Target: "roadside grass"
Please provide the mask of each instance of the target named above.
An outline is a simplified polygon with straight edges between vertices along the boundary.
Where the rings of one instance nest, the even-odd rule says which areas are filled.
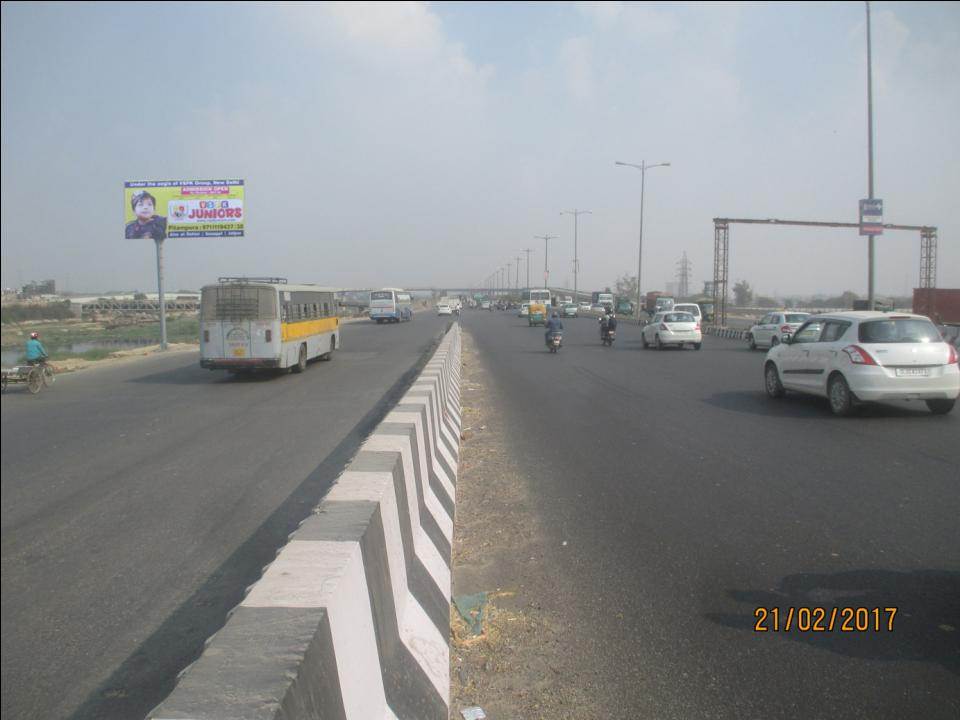
[[[37,326],[41,334],[41,341],[49,348],[65,347],[80,343],[115,342],[126,342],[142,344],[155,344],[160,342],[160,321],[150,323],[126,326],[108,327],[103,323],[75,322],[47,323]],[[195,317],[170,318],[167,323],[168,342],[197,342],[199,335],[199,319]],[[11,350],[21,348],[28,334],[35,328],[27,322],[17,326],[5,325],[2,344],[3,350]],[[74,354],[69,357],[87,357],[82,354]]]

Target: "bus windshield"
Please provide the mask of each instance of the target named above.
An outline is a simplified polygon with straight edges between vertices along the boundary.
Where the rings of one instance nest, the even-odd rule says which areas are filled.
[[[371,301],[376,300],[384,300],[393,301],[393,295],[392,291],[376,291],[370,293],[370,297]]]

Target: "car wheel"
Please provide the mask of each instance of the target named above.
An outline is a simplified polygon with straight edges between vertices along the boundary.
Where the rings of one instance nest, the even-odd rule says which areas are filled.
[[[749,345],[749,349],[754,352],[757,348],[757,346],[755,340],[752,334],[748,334],[748,337],[747,337]]]
[[[831,409],[834,415],[841,417],[845,417],[851,415],[854,410],[854,403],[853,396],[846,381],[842,375],[837,374],[828,382],[828,397]]]
[[[768,395],[772,398],[782,398],[785,394],[785,390],[781,382],[775,363],[769,361],[765,368],[764,379],[765,377],[765,388]]]
[[[932,413],[940,415],[949,413],[954,407],[956,400],[954,399],[933,399],[931,400],[926,400],[927,407]]]
[[[771,348],[776,347],[780,342],[779,338],[775,335],[771,338],[770,347]]]
[[[701,349],[702,345],[702,343],[694,343],[693,345],[694,349],[699,351]]]
[[[641,337],[642,342],[642,346],[645,350],[649,348],[649,344],[647,341],[645,334],[642,334]]]
[[[655,346],[658,351],[661,351],[665,349],[665,345],[662,344],[659,335],[655,335]]]

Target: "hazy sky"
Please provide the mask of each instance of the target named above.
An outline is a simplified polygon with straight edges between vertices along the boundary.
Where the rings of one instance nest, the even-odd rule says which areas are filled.
[[[714,216],[856,221],[858,199],[867,193],[865,4],[860,3],[749,4],[376,4],[2,3],[2,282],[5,287],[51,276],[71,290],[156,289],[154,244],[123,238],[123,183],[130,180],[236,177],[246,180],[246,238],[166,241],[167,288],[195,288],[224,274],[265,274],[345,287],[475,284],[532,246],[532,279],[543,278],[543,233],[561,236],[550,247],[551,283],[572,282],[573,220],[559,212],[577,207],[594,212],[580,219],[581,289],[597,289],[636,269],[641,174],[613,161],[673,163],[646,173],[643,289],[662,288],[684,250],[692,261],[695,288],[712,276]],[[954,3],[873,3],[877,197],[884,198],[886,222],[939,226],[939,286],[960,288],[960,4]],[[733,226],[731,233],[731,280],[746,279],[762,293],[866,291],[866,241],[854,231]],[[899,294],[918,284],[919,237],[900,231],[878,239],[878,293]]]

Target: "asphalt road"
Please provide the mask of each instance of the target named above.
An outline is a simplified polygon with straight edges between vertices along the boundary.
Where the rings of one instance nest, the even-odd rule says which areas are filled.
[[[561,616],[567,643],[560,652],[578,659],[579,670],[562,681],[601,687],[602,704],[591,717],[678,719],[960,718],[960,412],[934,417],[917,404],[874,407],[851,419],[832,418],[824,400],[793,395],[776,402],[762,394],[762,353],[748,351],[742,342],[706,337],[702,350],[642,350],[637,327],[622,325],[614,348],[600,346],[596,319],[566,320],[565,345],[557,356],[546,353],[542,331],[509,314],[470,312],[463,319],[503,400],[499,414],[512,441],[507,453],[527,481],[551,573],[551,584],[543,588],[542,607]],[[789,607],[898,607],[891,632],[754,632],[756,607],[777,607],[785,618]]]
[[[199,655],[204,641],[223,624],[227,613],[329,487],[363,439],[399,395],[449,320],[425,313],[402,325],[348,324],[342,329],[343,347],[330,362],[312,363],[304,374],[242,380],[201,369],[195,352],[152,358],[60,376],[54,387],[32,397],[21,387],[9,389],[2,399],[2,706],[6,718],[142,718],[172,689],[178,672]]]

